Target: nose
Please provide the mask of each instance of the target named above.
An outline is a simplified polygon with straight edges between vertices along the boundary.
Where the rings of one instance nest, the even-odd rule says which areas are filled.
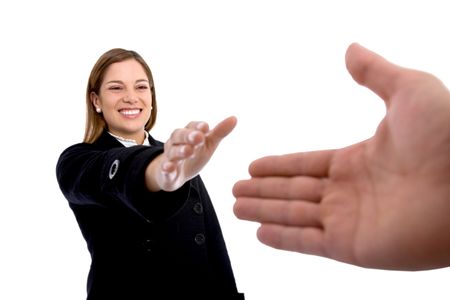
[[[127,103],[135,103],[137,102],[137,98],[136,96],[131,94],[128,94],[124,96],[123,101]]]

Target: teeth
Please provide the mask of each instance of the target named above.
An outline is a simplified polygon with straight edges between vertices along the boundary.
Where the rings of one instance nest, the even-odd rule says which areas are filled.
[[[141,111],[138,109],[134,109],[136,110],[121,110],[120,113],[126,115],[132,115],[137,114]]]

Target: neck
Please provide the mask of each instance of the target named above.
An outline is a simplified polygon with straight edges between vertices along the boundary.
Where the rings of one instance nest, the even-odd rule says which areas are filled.
[[[110,134],[116,138],[123,141],[127,142],[131,142],[135,143],[139,145],[143,144],[144,140],[148,137],[148,133],[145,131],[141,132],[143,133],[138,135],[141,137],[137,137],[139,136],[137,135],[133,137],[124,137],[115,133],[113,133],[109,131]]]

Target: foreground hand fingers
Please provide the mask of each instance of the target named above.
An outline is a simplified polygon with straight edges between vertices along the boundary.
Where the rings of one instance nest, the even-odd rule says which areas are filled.
[[[263,243],[274,248],[279,249],[298,252],[302,253],[322,256],[326,255],[324,248],[324,234],[321,229],[312,227],[294,227],[266,224],[262,224],[262,226],[258,229],[257,234],[258,239]]]
[[[325,179],[303,176],[296,176],[294,177],[259,177],[237,182],[233,187],[233,195],[236,197],[248,196],[246,197],[265,198],[292,199],[296,199],[319,202],[322,197],[323,192],[326,183]]]
[[[301,176],[301,175],[317,177],[327,177],[331,161],[336,150],[324,150],[322,151],[316,151],[295,153],[277,156],[269,156],[258,159],[252,162],[249,167],[249,172],[252,177],[268,176]]]
[[[320,212],[319,204],[303,201],[299,201],[271,199],[248,198],[244,197],[242,198],[238,198],[233,208],[236,216],[240,219],[262,223],[270,223],[291,226],[296,226],[321,227]]]
[[[346,66],[355,81],[373,91],[388,103],[392,95],[397,92],[399,86],[401,85],[402,75],[405,69],[391,63],[379,55],[365,48],[358,44],[351,44],[347,50],[346,55]]]

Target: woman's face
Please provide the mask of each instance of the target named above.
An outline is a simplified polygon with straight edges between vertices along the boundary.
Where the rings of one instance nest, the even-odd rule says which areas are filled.
[[[140,63],[133,59],[123,61],[109,65],[100,88],[99,95],[92,93],[91,98],[96,109],[100,108],[106,122],[111,133],[122,137],[135,140],[138,143],[142,143],[144,136],[144,128],[151,115],[152,103],[152,98],[150,86],[147,75]]]

